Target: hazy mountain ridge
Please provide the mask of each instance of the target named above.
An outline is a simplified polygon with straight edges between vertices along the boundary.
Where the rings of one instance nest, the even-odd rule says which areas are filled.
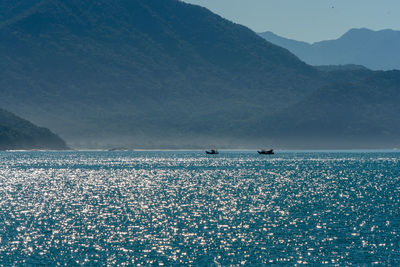
[[[370,70],[364,66],[360,65],[350,64],[346,64],[344,65],[319,65],[314,67],[318,69],[318,70],[327,72],[338,71],[353,71],[366,70]]]
[[[178,1],[121,1],[112,5],[105,1],[98,1],[94,4],[80,1],[46,1],[37,11],[1,29],[2,62],[2,101],[6,107],[20,114],[30,114],[32,120],[51,127],[65,137],[93,139],[96,135],[99,140],[117,135],[133,136],[137,139],[150,134],[154,135],[169,134],[159,129],[166,125],[170,126],[171,137],[190,128],[195,134],[198,130],[211,132],[206,127],[220,117],[218,123],[222,129],[227,120],[235,120],[238,114],[244,118],[242,104],[251,102],[254,108],[263,106],[263,99],[278,96],[289,102],[298,101],[289,94],[280,96],[279,89],[291,90],[286,79],[277,78],[275,73],[282,73],[290,79],[301,80],[300,84],[312,84],[318,82],[313,76],[315,71],[285,50],[264,41],[246,28],[224,20],[203,8],[188,5]],[[234,97],[235,102],[228,101],[226,97]],[[261,92],[259,84],[265,84]]]
[[[363,28],[359,29],[351,29],[338,39],[318,42],[311,44],[304,42],[288,39],[277,35],[271,32],[267,32],[259,33],[260,36],[275,44],[286,48],[308,64],[315,65],[343,65],[352,64],[361,65],[374,70],[385,70],[400,69],[400,31],[389,30],[391,29],[376,31]]]
[[[321,72],[299,60],[287,50],[267,42],[246,28],[223,19],[203,8],[172,0],[97,1],[93,2],[73,0],[66,2],[54,0],[40,1],[1,1],[0,6],[0,104],[12,111],[25,116],[32,121],[53,129],[70,143],[96,147],[107,145],[141,147],[197,147],[210,145],[227,146],[255,146],[269,142],[284,146],[289,140],[281,139],[282,133],[298,130],[292,125],[276,120],[303,103],[311,101],[337,80],[345,80],[345,88],[361,87],[371,78],[388,85],[376,87],[383,92],[391,87],[400,88],[398,81],[384,77],[375,77],[375,73],[370,71],[339,71]],[[305,114],[317,114],[319,110],[316,104],[301,111]],[[318,132],[318,121],[310,131]],[[303,115],[297,112],[289,121]]]
[[[400,140],[399,136],[400,128],[400,118],[394,114],[399,114],[400,108],[397,103],[400,99],[400,71],[382,72],[365,75],[365,70],[345,71],[329,72],[332,82],[289,108],[283,112],[266,119],[271,125],[282,124],[281,129],[297,129],[293,131],[278,131],[274,133],[287,140],[294,140],[294,137],[311,142],[317,147],[354,148],[367,148],[398,147]],[[302,144],[292,142],[289,146],[302,148]],[[386,89],[381,90],[382,86]]]
[[[52,149],[59,150],[68,149],[64,141],[48,129],[37,126],[7,111],[0,109],[0,150],[13,149]]]

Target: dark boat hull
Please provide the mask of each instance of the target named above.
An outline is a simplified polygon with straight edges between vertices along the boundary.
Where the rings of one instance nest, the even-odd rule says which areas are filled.
[[[276,154],[272,151],[256,151],[260,154],[265,155],[271,155]]]

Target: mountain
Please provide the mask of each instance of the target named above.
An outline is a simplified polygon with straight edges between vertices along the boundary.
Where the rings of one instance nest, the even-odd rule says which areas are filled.
[[[388,30],[373,31],[368,29],[363,28],[361,29],[352,29],[336,40],[330,40],[318,42],[311,44],[304,42],[297,41],[281,37],[271,32],[260,33],[259,35],[269,41],[277,45],[284,47],[296,55],[302,60],[311,65],[341,65],[352,64],[361,65],[374,70],[385,70],[400,69],[400,31]]]
[[[270,31],[265,31],[267,32],[258,33],[259,36],[270,42],[279,46],[287,49],[297,56],[301,59],[307,62],[304,58],[308,58],[308,57],[312,56],[311,45],[312,47],[312,45],[306,42],[299,41],[286,38],[280,36]]]
[[[106,143],[127,143],[152,146],[185,142],[189,145],[199,136],[218,139],[233,131],[255,112],[265,112],[265,102],[273,99],[290,103],[297,101],[298,95],[304,95],[318,84],[317,72],[284,49],[266,42],[247,28],[227,21],[205,9],[173,0],[93,1],[61,1],[55,0],[37,1],[2,1],[0,9],[2,21],[0,25],[0,104],[17,114],[27,114],[27,118],[39,124],[49,126],[71,143],[97,146]],[[280,105],[271,102],[271,109],[279,109]],[[302,89],[295,88],[294,83]]]
[[[0,150],[15,149],[48,149],[59,150],[68,149],[68,148],[63,140],[46,128],[39,127],[33,124],[28,121],[16,116],[13,114],[4,110],[0,109]]]
[[[312,143],[314,147],[321,148],[329,147],[338,149],[355,148],[398,148],[400,143],[400,117],[395,115],[400,113],[400,106],[396,103],[400,102],[400,71],[374,72],[366,70],[345,71],[330,71],[328,76],[331,82],[319,90],[315,91],[306,98],[291,106],[285,111],[263,119],[271,125],[279,125],[278,130],[272,129],[271,136],[277,136],[286,141],[285,146],[303,148],[302,144],[296,143],[299,139],[308,144]]]
[[[331,118],[316,116],[321,112],[318,95],[324,95],[325,90],[360,94],[361,105],[368,106],[373,99],[362,90],[366,85],[380,94],[391,94],[394,88],[400,88],[397,71],[388,76],[367,70],[344,70],[321,71],[304,63],[287,50],[266,41],[247,28],[226,20],[204,8],[173,0],[98,0],[94,1],[28,0],[15,1],[5,0],[0,2],[0,105],[13,112],[24,116],[32,122],[49,127],[75,147],[140,147],[144,148],[165,147],[254,147],[267,144],[275,144],[283,147],[290,143],[310,147],[315,146],[312,136],[318,136],[332,147],[340,145],[340,140],[330,143],[333,134],[319,129]],[[315,121],[305,134],[296,137],[283,134],[298,132],[297,125],[288,121],[309,120],[304,114],[311,115],[310,120]],[[386,127],[362,143],[367,146],[385,134]],[[341,138],[364,133],[338,128]],[[358,103],[343,105],[343,112],[352,112]],[[378,115],[395,121],[397,114],[383,113]],[[393,142],[400,133],[394,128],[390,130]],[[352,116],[345,116],[349,125],[357,123]],[[363,130],[367,132],[373,125],[365,124]],[[335,87],[336,81],[342,81],[340,87]],[[372,78],[374,85],[368,84]]]
[[[369,70],[369,69],[361,65],[349,64],[345,64],[347,65],[323,65],[315,66],[318,70],[327,72],[338,71],[342,70],[343,71],[350,71],[365,70]]]

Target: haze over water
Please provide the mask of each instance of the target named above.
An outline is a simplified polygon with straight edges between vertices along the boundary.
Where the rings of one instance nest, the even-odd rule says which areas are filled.
[[[202,152],[143,152],[0,152],[0,264],[5,265],[107,265],[188,265],[219,265],[240,264],[251,265],[297,263],[345,265],[364,264],[400,265],[400,156],[399,152],[281,152],[271,156],[261,156],[252,151],[230,152],[207,156]]]

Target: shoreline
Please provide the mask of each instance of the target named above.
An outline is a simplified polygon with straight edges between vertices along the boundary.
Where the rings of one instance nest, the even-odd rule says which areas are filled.
[[[107,152],[111,153],[136,152],[204,152],[208,149],[185,149],[187,148],[179,149],[167,149],[155,148],[153,149],[128,149],[120,150],[98,149],[71,149],[67,150],[27,149],[5,150],[0,150],[0,152],[8,152],[12,153],[23,152],[55,152],[59,153],[78,152]],[[389,149],[385,148],[380,149],[274,149],[275,152],[284,153],[327,153],[325,152],[333,153],[337,153],[352,152],[356,153],[369,152],[400,152],[400,149],[396,148]],[[217,149],[221,152],[256,152],[261,149],[243,149],[228,148],[224,149]]]

